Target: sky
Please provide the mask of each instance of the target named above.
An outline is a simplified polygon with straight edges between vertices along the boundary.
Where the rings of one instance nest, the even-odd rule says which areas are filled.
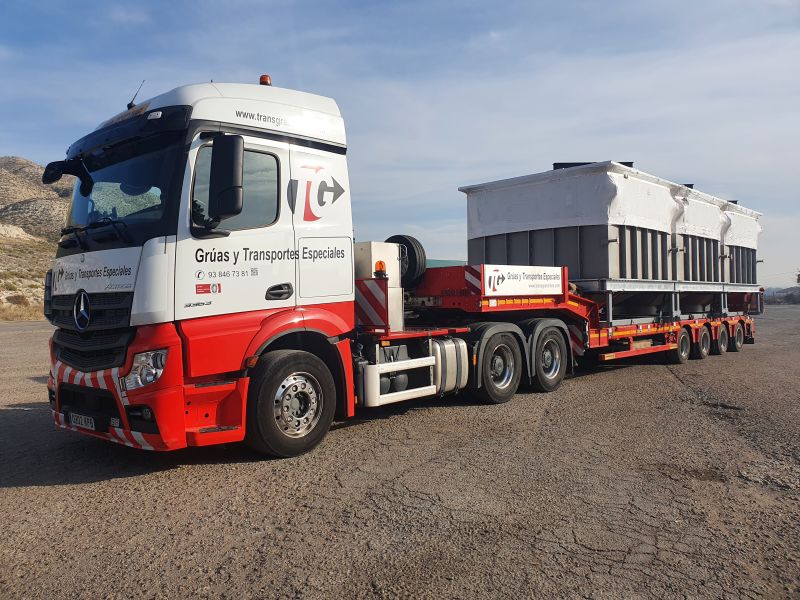
[[[458,186],[545,171],[558,161],[632,160],[641,170],[729,199],[764,213],[759,251],[759,280],[769,286],[793,285],[800,260],[800,0],[543,1],[475,2],[462,0],[385,2],[204,1],[66,2],[4,0],[0,5],[0,155],[19,155],[42,164],[62,158],[69,144],[124,107],[144,78],[141,100],[180,85],[206,81],[257,82],[260,73],[270,73],[275,85],[334,97],[345,118],[356,239],[380,239],[403,232],[419,237],[431,258],[466,258],[466,201]]]

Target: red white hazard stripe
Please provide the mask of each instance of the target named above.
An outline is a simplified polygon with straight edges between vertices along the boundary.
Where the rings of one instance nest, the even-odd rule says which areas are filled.
[[[465,267],[465,279],[466,287],[473,293],[480,295],[482,291],[481,278],[481,269],[480,265],[476,266],[469,265]]]
[[[99,389],[111,390],[125,407],[129,404],[127,393],[120,380],[119,368],[106,369],[92,372],[82,372],[75,369],[58,361],[54,365],[53,377],[56,385],[64,383]]]
[[[118,427],[109,427],[108,432],[105,436],[108,440],[119,444],[138,449],[151,450],[155,450],[157,446],[163,449],[163,446],[155,435],[142,433],[137,431],[125,430]],[[71,425],[64,414],[51,409],[55,425],[61,428],[72,431],[80,431],[80,428]],[[101,433],[90,432],[96,435],[104,435]]]
[[[124,406],[130,405],[127,393],[121,380],[119,368],[106,369],[92,372],[82,372],[57,360],[53,366],[53,378],[55,389],[57,394],[60,384],[64,383],[91,388],[111,391],[120,405],[120,411],[124,412]],[[148,450],[154,450],[158,447],[164,447],[158,435],[145,434],[135,431],[127,430],[117,427],[109,427],[106,437],[111,441],[131,447]],[[80,429],[71,425],[64,414],[53,410],[54,423],[61,428],[76,431]]]
[[[116,427],[109,427],[109,438],[113,441],[117,443],[131,447],[149,450],[154,450],[153,446],[147,441],[141,432],[126,430]]]
[[[360,326],[375,328],[388,328],[388,299],[387,280],[383,279],[356,279],[355,294],[356,321]]]

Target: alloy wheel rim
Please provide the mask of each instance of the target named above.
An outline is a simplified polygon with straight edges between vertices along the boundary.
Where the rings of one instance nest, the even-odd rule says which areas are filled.
[[[279,430],[289,438],[300,438],[309,434],[320,420],[323,403],[323,396],[320,384],[314,376],[305,372],[298,372],[287,376],[277,388],[273,401],[273,414]]]
[[[506,344],[499,344],[494,350],[490,359],[490,373],[493,384],[496,388],[501,389],[508,387],[513,379],[514,373],[514,357],[510,347]]]
[[[561,352],[559,347],[555,340],[549,339],[544,343],[542,350],[541,362],[544,374],[546,378],[551,379],[555,378],[559,372],[561,367]]]
[[[680,343],[681,349],[681,354],[684,356],[688,356],[690,349],[690,344],[688,334],[681,337]]]

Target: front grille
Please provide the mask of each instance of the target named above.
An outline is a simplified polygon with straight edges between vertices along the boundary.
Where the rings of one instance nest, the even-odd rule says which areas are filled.
[[[86,332],[127,327],[130,323],[130,318],[133,296],[133,292],[89,293],[89,300],[90,320]],[[73,313],[76,294],[52,296],[50,321],[54,325],[62,329],[77,331]]]
[[[82,334],[75,331],[60,329],[56,330],[53,336],[53,347],[57,359],[72,367],[84,372],[99,370],[121,366],[125,361],[127,348],[136,333],[131,327],[125,329],[88,332]]]
[[[115,419],[115,426],[120,426],[120,415],[117,404],[111,391],[82,387],[63,383],[59,388],[59,410],[69,419],[69,414],[73,412],[84,416],[93,417],[95,425],[95,430],[99,432],[107,432],[111,419]]]

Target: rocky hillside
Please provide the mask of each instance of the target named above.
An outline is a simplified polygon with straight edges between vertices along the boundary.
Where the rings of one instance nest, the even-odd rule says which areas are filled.
[[[41,183],[43,167],[25,159],[17,157],[0,157],[0,247],[0,319],[42,318],[41,310],[43,278],[55,252],[55,244],[65,220],[74,179],[68,176],[50,187]]]
[[[44,185],[41,181],[43,167],[25,159],[17,157],[0,157],[0,223],[15,225],[33,235],[53,241],[58,241],[60,230],[63,226],[75,178],[67,175],[54,185]]]

